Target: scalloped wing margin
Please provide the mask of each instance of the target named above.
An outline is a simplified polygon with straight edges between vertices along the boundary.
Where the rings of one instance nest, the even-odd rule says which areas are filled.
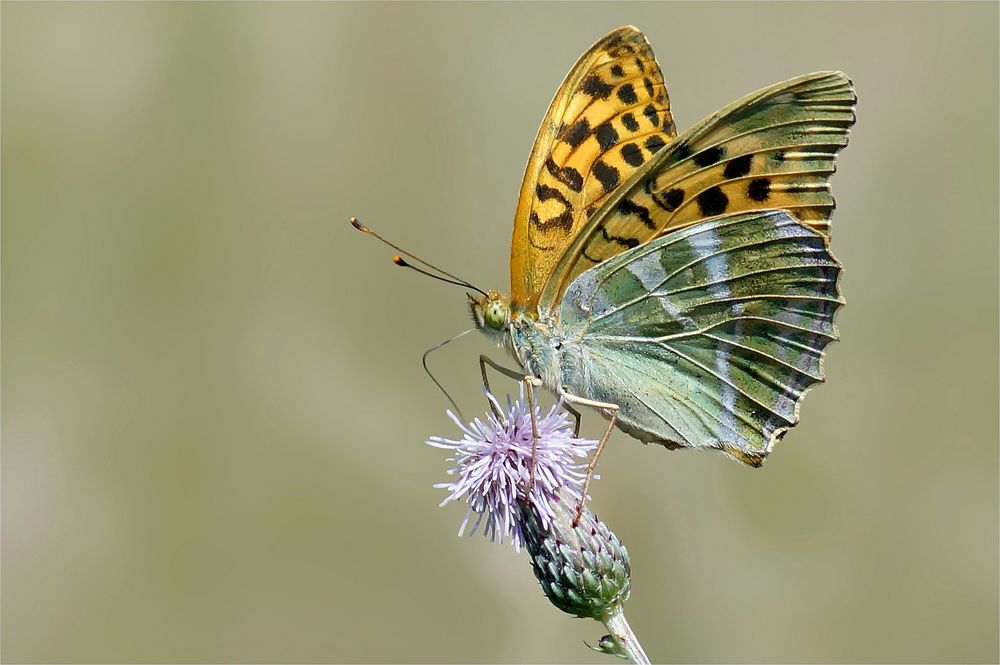
[[[759,466],[786,430],[797,424],[799,404],[808,388],[823,380],[822,360],[825,346],[836,338],[833,316],[842,303],[838,286],[840,265],[829,252],[827,238],[782,210],[769,210],[720,216],[627,251],[583,273],[569,288],[561,308],[561,323],[567,340],[572,340],[578,363],[567,389],[592,399],[618,404],[620,428],[641,440],[676,447],[715,448],[748,465]]]

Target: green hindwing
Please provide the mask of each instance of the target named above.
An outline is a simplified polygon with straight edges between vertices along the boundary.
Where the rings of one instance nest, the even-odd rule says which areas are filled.
[[[674,447],[717,448],[748,465],[759,466],[781,435],[798,421],[798,404],[808,387],[823,380],[823,348],[837,337],[832,318],[842,302],[838,289],[839,264],[830,254],[825,237],[782,210],[763,210],[717,217],[661,237],[611,258],[581,274],[568,288],[559,311],[563,336],[577,351],[577,368],[567,386],[572,392],[619,405],[619,426],[637,438]]]

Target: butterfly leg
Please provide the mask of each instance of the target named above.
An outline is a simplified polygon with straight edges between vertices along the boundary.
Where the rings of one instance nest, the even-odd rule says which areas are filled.
[[[527,400],[532,430],[532,446],[528,481],[525,493],[525,500],[529,500],[534,484],[538,442],[539,438],[535,411],[534,388],[543,384],[541,380],[533,376],[522,376],[522,380],[525,387],[525,392]]]
[[[479,361],[484,388],[492,395],[489,383],[486,366],[489,365],[502,374],[519,382],[525,379],[523,372],[519,372],[502,366],[497,363],[485,355],[479,355]],[[503,420],[503,416],[499,412],[492,400],[488,400],[491,410],[498,419]]]
[[[573,416],[574,420],[574,437],[579,437],[582,419],[582,414],[573,407],[564,401],[563,408]]]
[[[582,406],[586,406],[607,411],[610,415],[608,427],[602,436],[591,460],[586,469],[586,476],[573,526],[577,525],[583,513],[591,481],[599,459],[614,427],[619,409],[619,405],[587,399],[568,392],[564,388],[560,388],[559,394],[565,402],[571,402]]]
[[[528,376],[500,365],[485,355],[480,355],[479,360],[484,387],[490,392],[488,376],[486,368],[488,364],[502,374],[524,384],[531,418],[533,440],[527,496],[534,484],[534,476],[537,453],[538,435],[534,404],[534,388],[542,385],[541,380],[536,377]],[[582,414],[570,405],[564,401],[563,406],[574,418],[575,422],[574,429],[574,436],[578,436],[581,426]],[[490,407],[497,418],[502,418],[495,404],[490,399]]]
[[[488,365],[508,377],[522,382],[525,378],[523,373],[501,366],[485,355],[480,355],[479,360],[484,387],[490,392],[490,387],[486,367]],[[563,408],[571,414],[575,421],[574,428],[574,436],[579,436],[582,419],[582,414],[570,405],[564,401]],[[490,407],[496,416],[500,418],[500,415],[491,401]],[[539,385],[536,380],[535,385]]]

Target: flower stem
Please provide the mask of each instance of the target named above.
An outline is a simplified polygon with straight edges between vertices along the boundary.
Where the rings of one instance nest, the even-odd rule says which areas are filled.
[[[602,622],[605,626],[618,641],[624,654],[630,662],[636,665],[650,665],[650,661],[645,653],[627,621],[620,606]]]

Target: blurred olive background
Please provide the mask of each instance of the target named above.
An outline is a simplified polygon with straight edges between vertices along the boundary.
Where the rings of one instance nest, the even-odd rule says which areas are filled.
[[[352,214],[419,254],[487,288],[507,289],[511,219],[524,163],[543,112],[569,66],[601,34],[629,22],[646,31],[664,71],[680,129],[752,90],[808,71],[842,68],[857,82],[859,122],[833,181],[839,204],[833,248],[846,267],[840,341],[827,354],[828,382],[805,400],[803,419],[761,471],[748,470],[713,454],[646,448],[618,432],[603,459],[593,507],[631,548],[634,572],[630,620],[654,660],[689,662],[996,662],[998,658],[998,4],[2,4],[2,391],[2,657],[4,661],[610,662],[582,645],[603,635],[600,625],[563,616],[543,599],[524,555],[478,538],[457,539],[462,506],[438,508],[447,455],[422,443],[431,434],[454,435],[445,402],[419,367],[422,350],[469,325],[462,291],[392,267],[389,251],[346,225]],[[471,335],[433,356],[432,365],[470,413],[484,412],[475,357],[492,345]],[[596,436],[603,421],[590,415],[584,430]]]

